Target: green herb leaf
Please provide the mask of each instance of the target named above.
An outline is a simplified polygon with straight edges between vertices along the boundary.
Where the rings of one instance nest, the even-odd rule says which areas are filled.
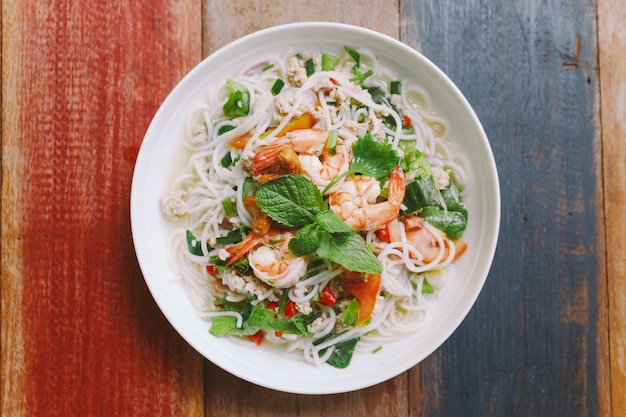
[[[418,179],[406,185],[405,194],[403,203],[406,207],[405,213],[412,213],[428,206],[433,206],[441,208],[442,197],[438,189],[432,176],[429,177]]]
[[[236,317],[230,316],[216,316],[211,319],[211,327],[209,333],[217,337],[220,337],[229,334],[233,332],[237,329],[237,321]]]
[[[259,187],[256,193],[257,203],[262,210],[274,220],[291,227],[301,227],[314,222],[316,215],[321,211],[327,209],[327,205],[324,201],[316,186],[309,179],[297,174],[289,174],[263,184]]]
[[[360,339],[361,338],[356,338],[341,342],[335,345],[333,352],[327,361],[328,364],[336,368],[343,369],[349,366],[352,357],[356,346]]]
[[[374,255],[363,239],[356,231],[346,224],[333,212],[329,209],[317,187],[309,179],[297,174],[290,174],[260,185],[256,193],[257,203],[262,210],[274,220],[291,227],[299,227],[295,237],[289,241],[289,249],[294,256],[302,256],[316,252],[320,257],[331,260],[349,270],[370,273],[378,273],[382,271],[382,265]]]
[[[199,256],[204,256],[201,245],[201,241],[197,239],[195,235],[190,230],[186,230],[186,239],[189,252],[194,255]],[[207,245],[207,249],[209,250],[212,248]]]
[[[369,131],[365,136],[356,141],[352,149],[353,153],[353,161],[350,168],[352,172],[372,177],[380,178],[388,175],[399,162],[399,158],[397,154],[390,143],[386,143],[374,139]]]
[[[442,209],[435,207],[426,207],[419,212],[419,216],[425,218],[428,222],[430,224],[447,234],[451,239],[457,239],[461,237],[467,225],[467,218],[462,213],[453,211],[445,211]]]
[[[357,338],[351,339],[337,343],[333,347],[333,351],[326,363],[336,368],[343,369],[347,367],[350,363],[356,346],[360,339],[358,336]],[[316,345],[338,336],[339,335],[331,334],[329,336],[317,340],[314,344]],[[324,354],[328,348],[320,351],[320,355]]]
[[[413,143],[408,144],[401,142],[401,145],[404,151],[404,155],[402,159],[401,166],[406,175],[411,177],[414,173],[415,178],[420,179],[432,176],[432,169],[429,163],[421,152],[415,148]]]
[[[225,168],[229,168],[233,162],[230,152],[227,152],[224,156],[220,161],[220,165]]]
[[[351,233],[333,233],[323,237],[320,242],[320,246],[317,252],[320,257],[328,259],[342,266],[351,271],[354,271],[373,274],[382,272],[382,265],[367,245],[361,236],[353,232]]]
[[[373,138],[369,131],[366,135],[358,139],[352,147],[353,159],[349,170],[340,175],[335,177],[326,187],[322,193],[324,194],[336,183],[340,180],[350,175],[359,174],[380,179],[390,174],[394,167],[397,166],[400,160],[397,153],[393,149],[391,144],[380,141]]]
[[[345,311],[343,312],[341,322],[349,326],[354,326],[357,322],[359,318],[360,311],[358,307],[358,300],[355,298],[353,298],[348,305]]]
[[[316,223],[312,223],[304,226],[296,232],[296,237],[290,240],[288,246],[290,253],[294,256],[305,256],[314,253],[319,247],[323,234],[328,234],[328,232],[322,231]]]
[[[458,189],[451,183],[449,187],[443,190],[441,190],[441,194],[444,199],[446,205],[447,211],[454,211],[460,213],[467,218],[468,214],[467,208],[463,202]]]
[[[229,79],[226,82],[226,86],[229,96],[227,101],[223,107],[223,111],[226,116],[231,117],[244,116],[248,115],[250,108],[250,93],[243,86]]]
[[[317,214],[315,220],[315,224],[318,225],[321,230],[332,233],[351,233],[355,231],[343,221],[336,213],[331,210],[326,210]]]

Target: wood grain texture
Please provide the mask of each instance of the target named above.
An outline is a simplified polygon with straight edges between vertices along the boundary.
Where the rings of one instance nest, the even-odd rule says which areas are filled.
[[[159,312],[142,279],[133,250],[129,218],[129,191],[135,156],[152,115],[168,91],[201,57],[199,3],[179,1],[153,1],[142,6],[134,2],[3,2],[2,41],[3,48],[2,135],[2,415],[91,416],[136,415],[157,416],[202,415],[202,359],[178,337]]]
[[[606,351],[606,287],[599,124],[599,101],[597,55],[597,33],[594,2],[538,2],[516,1],[505,4],[482,0],[458,1],[440,3],[428,1],[403,2],[402,40],[420,49],[455,81],[475,109],[489,136],[499,170],[502,196],[502,221],[499,245],[492,270],[479,300],[457,332],[430,358],[411,371],[411,403],[416,415],[463,416],[589,416],[608,415],[608,380]]]
[[[626,407],[626,223],[626,6],[620,0],[543,1],[432,0],[386,0],[296,2],[283,0],[257,1],[174,0],[98,2],[21,1],[2,0],[2,136],[0,414],[10,416],[360,416],[622,416]],[[502,190],[502,228],[494,265],[479,300],[461,326],[443,346],[410,371],[377,386],[351,393],[321,396],[283,394],[240,380],[200,357],[174,331],[160,313],[143,282],[132,247],[128,203],[134,159],[151,118],[165,95],[201,58],[241,36],[277,24],[314,20],[353,23],[388,34],[423,52],[455,81],[474,107],[490,139],[498,164]]]
[[[610,356],[612,407],[613,415],[618,416],[623,414],[626,409],[626,280],[626,243],[624,239],[626,235],[626,224],[624,214],[626,210],[626,135],[626,25],[626,8],[619,6],[619,2],[608,0],[600,0],[598,4],[600,82],[601,88],[602,132],[607,248],[607,264],[610,330]]]
[[[288,0],[251,1],[239,0],[225,2],[217,0],[203,0],[203,52],[205,56],[236,39],[259,30],[282,24],[306,21],[329,21],[357,25],[378,31],[397,39],[399,35],[399,0],[386,1],[382,0],[367,0],[359,1],[357,6],[354,1],[340,0],[323,0],[312,2],[300,2]]]
[[[212,364],[206,363],[206,405],[207,415],[212,417],[237,415],[246,416],[347,416],[409,416],[406,374],[371,388],[351,393],[326,396],[308,396],[280,393],[255,386],[224,372]],[[359,2],[357,12],[353,1],[321,1],[310,3],[277,0],[264,2],[239,0],[224,2],[204,0],[203,54],[207,55],[219,48],[240,37],[261,29],[280,24],[302,21],[333,21],[358,25],[379,31],[395,38],[399,36],[399,4],[395,2],[372,0]]]

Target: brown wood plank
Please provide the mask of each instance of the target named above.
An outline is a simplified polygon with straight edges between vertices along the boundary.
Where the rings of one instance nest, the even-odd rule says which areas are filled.
[[[327,21],[353,24],[378,31],[397,39],[399,35],[399,0],[388,1],[382,0],[365,0],[357,2],[344,0],[322,0],[312,3],[308,3],[285,0],[276,0],[261,2],[254,2],[239,0],[225,2],[217,0],[203,0],[203,52],[205,56],[234,40],[253,32],[276,25],[305,21]]]
[[[408,416],[407,384],[406,373],[374,387],[356,392],[326,396],[310,396],[281,393],[256,386],[234,377],[207,361],[206,370],[206,406],[207,416],[273,416],[284,415],[304,417],[311,416]],[[244,0],[225,2],[204,0],[203,53],[207,55],[219,48],[240,37],[261,29],[280,24],[302,21],[333,21],[358,25],[384,33],[395,38],[399,37],[399,3],[380,0],[365,0],[356,4],[352,1],[319,1],[305,7],[299,2],[280,0],[268,2],[251,2]]]
[[[611,394],[611,406],[614,416],[622,415],[626,409],[626,280],[626,273],[626,225],[624,214],[626,210],[626,28],[626,6],[622,1],[600,0],[598,4],[599,46],[599,58],[601,91],[603,164],[604,174],[607,262],[609,308],[609,318]]]
[[[108,2],[2,2],[2,328],[2,415],[90,416],[137,415],[156,416],[203,415],[202,359],[175,333],[159,312],[143,281],[132,246],[129,216],[129,191],[135,156],[152,115],[169,90],[201,58],[200,4],[196,2],[159,0],[140,4],[134,1]]]

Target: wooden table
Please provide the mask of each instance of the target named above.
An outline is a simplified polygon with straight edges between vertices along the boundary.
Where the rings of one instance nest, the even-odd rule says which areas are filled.
[[[621,416],[626,414],[626,115],[626,5],[620,0],[545,2],[541,0],[490,1],[377,0],[304,2],[277,0],[271,2],[164,0],[2,1],[2,146],[1,413],[7,416]],[[149,122],[169,90],[205,56],[238,37],[272,25],[303,20],[330,20],[360,25],[391,35],[418,49],[449,74],[472,103],[490,139],[501,177],[502,221],[498,251],[484,290],[463,324],[442,347],[408,372],[377,386],[352,393],[323,396],[292,395],[260,388],[231,376],[197,354],[174,332],[151,298],[137,264],[130,234],[129,194],[135,157]]]

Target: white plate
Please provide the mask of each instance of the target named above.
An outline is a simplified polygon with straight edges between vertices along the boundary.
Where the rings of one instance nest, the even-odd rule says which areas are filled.
[[[136,163],[131,190],[131,212],[132,232],[138,261],[150,291],[165,316],[182,337],[206,358],[227,371],[250,382],[269,388],[286,392],[309,394],[339,393],[365,388],[387,380],[411,368],[437,349],[461,323],[478,297],[490,269],[497,242],[500,218],[500,196],[496,166],[487,138],[476,115],[462,94],[446,75],[422,55],[406,45],[390,37],[359,27],[333,23],[308,22],[282,25],[251,34],[228,45],[208,57],[183,78],[161,105],[146,133]],[[357,50],[361,47],[374,52],[380,61],[400,78],[424,87],[430,95],[434,111],[449,121],[452,141],[471,162],[470,175],[471,191],[465,200],[469,211],[469,223],[463,238],[469,245],[467,252],[457,263],[457,275],[432,305],[429,318],[421,330],[399,341],[385,345],[382,350],[374,354],[356,354],[348,368],[339,370],[328,365],[318,368],[304,361],[263,346],[259,348],[250,343],[242,344],[209,335],[209,323],[198,318],[181,285],[173,280],[174,273],[166,261],[166,243],[169,227],[161,212],[160,199],[174,177],[175,158],[190,110],[203,97],[207,85],[220,82],[257,57],[287,50],[333,52],[347,45]]]

